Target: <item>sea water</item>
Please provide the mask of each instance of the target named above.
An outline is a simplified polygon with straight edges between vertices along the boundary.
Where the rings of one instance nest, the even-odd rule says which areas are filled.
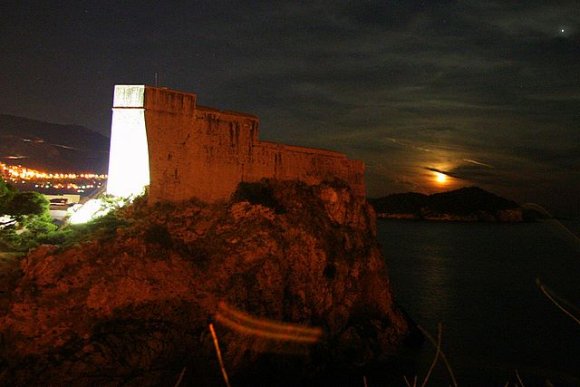
[[[543,385],[548,381],[555,385],[571,386],[580,385],[580,325],[561,311],[540,291],[537,279],[570,308],[580,307],[580,264],[579,241],[553,222],[508,224],[470,223],[447,223],[380,220],[378,224],[378,238],[388,265],[391,284],[397,301],[416,322],[437,338],[437,325],[442,324],[442,348],[450,363],[460,385],[504,385],[507,381],[515,382],[517,373],[526,386]],[[434,349],[427,341],[415,355],[413,372],[421,379],[427,371],[434,354]],[[444,366],[437,366],[431,379],[432,385],[451,384]],[[577,236],[580,230],[580,222],[568,222],[567,227]]]

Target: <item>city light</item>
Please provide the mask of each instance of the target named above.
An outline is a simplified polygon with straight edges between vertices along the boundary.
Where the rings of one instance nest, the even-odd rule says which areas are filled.
[[[73,191],[79,193],[102,187],[107,179],[107,174],[83,173],[57,172],[49,172],[41,171],[25,167],[21,165],[10,165],[0,162],[0,175],[6,181],[12,184],[17,185],[27,184],[36,190],[42,190]]]
[[[0,162],[0,169],[3,176],[7,176],[11,180],[67,180],[86,179],[107,180],[107,174],[80,173],[48,173],[24,167],[20,165],[14,166]]]

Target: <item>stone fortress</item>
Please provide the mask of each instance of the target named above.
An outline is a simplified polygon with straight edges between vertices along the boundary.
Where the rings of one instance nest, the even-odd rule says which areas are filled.
[[[240,182],[255,182],[267,177],[282,180],[297,180],[313,185],[326,181],[339,179],[349,184],[355,195],[364,197],[366,193],[364,179],[364,165],[362,161],[348,159],[344,154],[332,151],[294,146],[263,141],[258,138],[259,118],[249,114],[218,110],[197,105],[197,98],[195,94],[143,85],[116,85],[114,94],[108,187],[107,193],[117,196],[126,196],[139,194],[149,185],[149,202],[180,201],[195,197],[209,203],[229,198]]]

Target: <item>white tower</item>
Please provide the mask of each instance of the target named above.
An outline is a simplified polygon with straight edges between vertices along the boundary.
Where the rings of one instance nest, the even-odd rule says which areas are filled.
[[[150,182],[149,157],[145,117],[145,85],[116,85],[114,94],[111,133],[107,193],[115,196],[126,197],[139,195]]]

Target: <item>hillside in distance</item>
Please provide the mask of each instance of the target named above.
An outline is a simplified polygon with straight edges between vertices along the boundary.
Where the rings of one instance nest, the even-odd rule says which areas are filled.
[[[522,210],[516,202],[506,199],[477,187],[467,187],[456,190],[428,195],[413,192],[393,194],[385,197],[369,200],[380,218],[452,221],[483,221],[518,222],[523,220]]]
[[[73,173],[90,172],[102,174],[107,172],[108,164],[109,138],[81,126],[50,123],[0,113],[0,162],[12,165],[21,165],[25,167],[50,172],[69,172]]]

